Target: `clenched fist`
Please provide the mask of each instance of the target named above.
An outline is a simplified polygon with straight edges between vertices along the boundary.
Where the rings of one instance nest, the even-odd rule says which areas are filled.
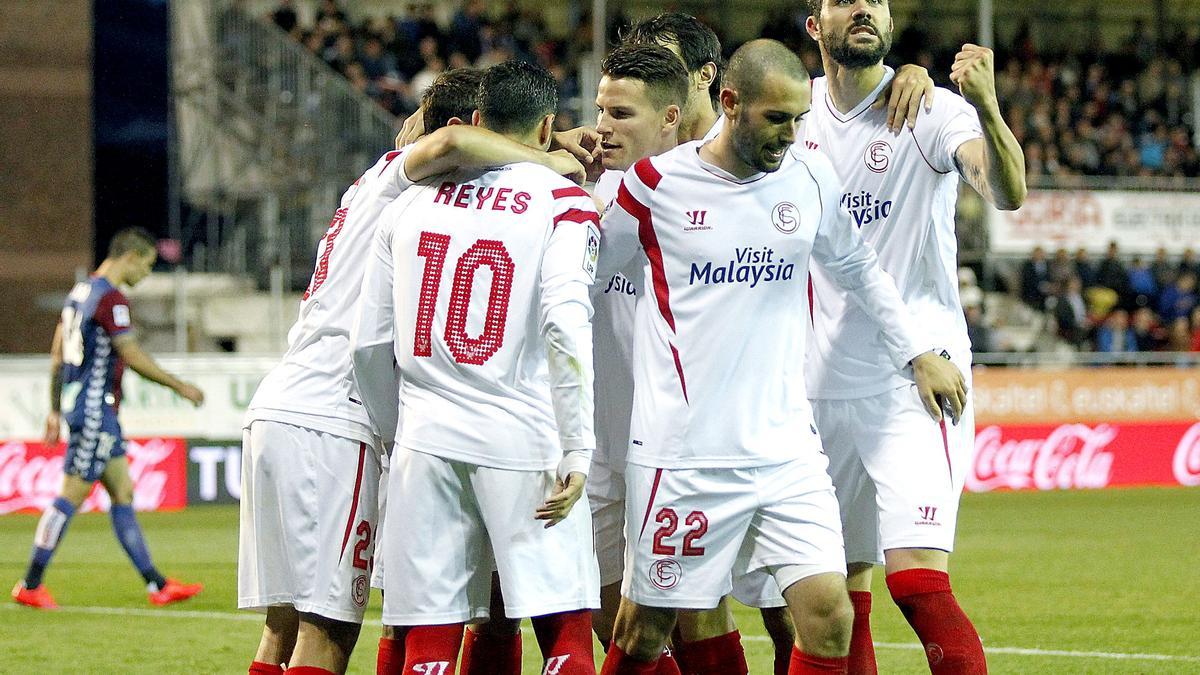
[[[997,106],[994,71],[994,52],[988,48],[968,43],[958,52],[953,63],[950,76],[951,81],[958,86],[963,98],[976,108]]]

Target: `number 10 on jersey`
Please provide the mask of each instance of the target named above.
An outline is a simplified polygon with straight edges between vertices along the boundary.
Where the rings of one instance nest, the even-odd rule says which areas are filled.
[[[457,259],[449,300],[444,336],[445,343],[458,364],[482,365],[502,347],[515,266],[502,241],[479,239]],[[419,357],[430,357],[432,353],[432,337],[435,309],[441,293],[442,275],[451,241],[450,235],[422,231],[416,254],[425,260],[416,319],[413,355]],[[492,278],[483,331],[478,337],[468,336],[466,327],[476,273],[481,266],[490,267]]]

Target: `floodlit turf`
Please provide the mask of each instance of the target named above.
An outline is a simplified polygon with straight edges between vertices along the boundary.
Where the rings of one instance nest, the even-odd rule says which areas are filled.
[[[989,494],[965,496],[953,576],[958,597],[983,635],[992,673],[1200,673],[1200,577],[1194,571],[1200,556],[1200,488],[1082,492]],[[47,583],[65,610],[49,614],[0,603],[0,673],[245,673],[261,628],[254,616],[235,613],[237,514],[236,507],[198,507],[183,512],[141,515],[155,560],[165,574],[206,584],[206,591],[192,601],[161,610],[150,609],[139,577],[126,560],[103,514],[76,517],[47,575]],[[926,673],[922,652],[912,648],[914,639],[877,578],[874,628],[881,673]],[[0,578],[6,591],[23,572],[36,519],[32,516],[0,516]],[[771,673],[769,652],[756,616],[749,610],[738,611],[752,673]],[[367,673],[373,669],[378,626],[366,625],[350,672]],[[1173,655],[1184,659],[1154,660],[1047,654],[1043,651]],[[539,673],[536,645],[530,634],[526,641],[526,673]],[[378,620],[377,597],[367,620]],[[1037,650],[1033,653],[1014,653],[1014,648]]]

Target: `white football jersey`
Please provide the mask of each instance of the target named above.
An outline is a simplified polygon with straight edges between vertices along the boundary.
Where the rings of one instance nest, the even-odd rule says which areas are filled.
[[[702,142],[691,142],[659,156],[641,160],[624,177],[616,202],[605,215],[599,277],[604,279],[636,257],[642,265],[647,291],[639,297],[635,321],[634,379],[635,393],[628,461],[633,464],[666,468],[744,467],[776,464],[805,456],[816,458],[820,447],[803,378],[809,256],[823,262],[886,327],[894,365],[900,368],[923,350],[915,344],[896,289],[838,205],[840,184],[827,158],[792,146],[778,171],[737,179],[698,157]]]
[[[594,450],[592,386],[593,380],[589,287],[594,280],[600,239],[599,217],[588,193],[542,166],[519,163],[488,171],[448,173],[409,189],[384,212],[364,283],[354,339],[356,370],[372,345],[389,344],[402,376],[399,395],[404,404],[404,423],[397,442],[407,449],[468,463],[502,469],[536,471],[556,468],[565,450]],[[391,358],[364,373],[355,372],[369,409],[396,407],[385,388]]]
[[[635,308],[641,282],[639,267],[632,265],[596,285],[597,293],[594,297],[593,338],[595,361],[598,365],[595,383],[595,426],[597,445],[592,462],[602,464],[618,473],[623,473],[628,445],[633,395],[632,358]],[[594,197],[607,206],[614,202],[624,171],[610,170],[602,174],[594,187]]]
[[[351,374],[350,336],[353,320],[353,309],[359,296],[365,266],[381,211],[412,184],[403,168],[405,158],[402,150],[386,153],[344,193],[329,228],[319,243],[315,271],[301,301],[299,316],[288,335],[288,348],[281,362],[262,380],[250,404],[246,421],[267,420],[287,423],[340,435],[374,444],[376,436],[362,403]]]
[[[829,157],[844,185],[838,199],[862,237],[875,248],[882,268],[892,276],[919,331],[921,342],[956,353],[969,352],[969,342],[957,284],[957,246],[954,219],[959,178],[953,156],[962,143],[983,136],[976,112],[961,96],[942,88],[936,92],[931,113],[922,112],[915,129],[894,134],[886,127],[887,110],[870,110],[870,105],[893,77],[890,68],[882,81],[857,107],[843,115],[834,108],[824,76],[813,81],[813,108],[806,121],[806,144]],[[872,396],[911,382],[911,370],[907,374],[892,363],[875,319],[850,299],[818,264],[813,271],[813,315],[807,374],[810,396],[817,398],[852,398]]]

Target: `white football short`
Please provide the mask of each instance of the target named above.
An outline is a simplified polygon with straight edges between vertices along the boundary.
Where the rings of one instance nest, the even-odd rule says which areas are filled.
[[[599,569],[601,587],[620,582],[623,577],[625,540],[625,484],[624,475],[603,464],[593,462],[588,476],[587,489],[591,511],[594,543]]]
[[[739,602],[750,607],[762,609],[785,607],[786,603],[775,576],[767,569],[761,568],[733,578],[732,596]]]
[[[813,401],[815,418],[830,464],[830,470],[840,504],[848,563],[884,563],[883,551],[898,548],[925,548],[952,551],[959,501],[974,452],[975,422],[970,398],[959,423],[933,421],[918,396],[915,384],[866,398],[840,400],[826,399]]]
[[[777,465],[734,469],[658,469],[630,464],[627,468],[626,567],[621,594],[633,601],[646,606],[687,609],[711,609],[732,590],[732,580],[755,570],[788,566],[791,584],[804,577],[830,572],[845,574],[844,550],[836,500],[822,454]]]
[[[389,625],[436,625],[487,618],[493,569],[499,572],[506,616],[514,618],[599,608],[599,578],[592,542],[591,516],[585,494],[565,519],[550,529],[533,516],[555,487],[555,471],[513,471],[479,466],[397,447],[390,460],[386,563],[383,621]]]
[[[243,432],[243,446],[238,578],[238,608],[264,611],[268,606],[289,605],[297,610],[340,621],[361,623],[370,592],[369,581],[375,544],[377,491],[380,468],[378,451],[368,444],[319,431],[277,422],[258,420]]]
[[[390,456],[385,453],[381,455],[381,471],[378,483],[378,494],[377,501],[378,505],[375,543],[376,551],[370,583],[371,587],[382,590],[384,586],[384,556],[383,551],[387,537],[385,537],[386,531],[385,521],[387,498],[387,487],[389,474]]]

